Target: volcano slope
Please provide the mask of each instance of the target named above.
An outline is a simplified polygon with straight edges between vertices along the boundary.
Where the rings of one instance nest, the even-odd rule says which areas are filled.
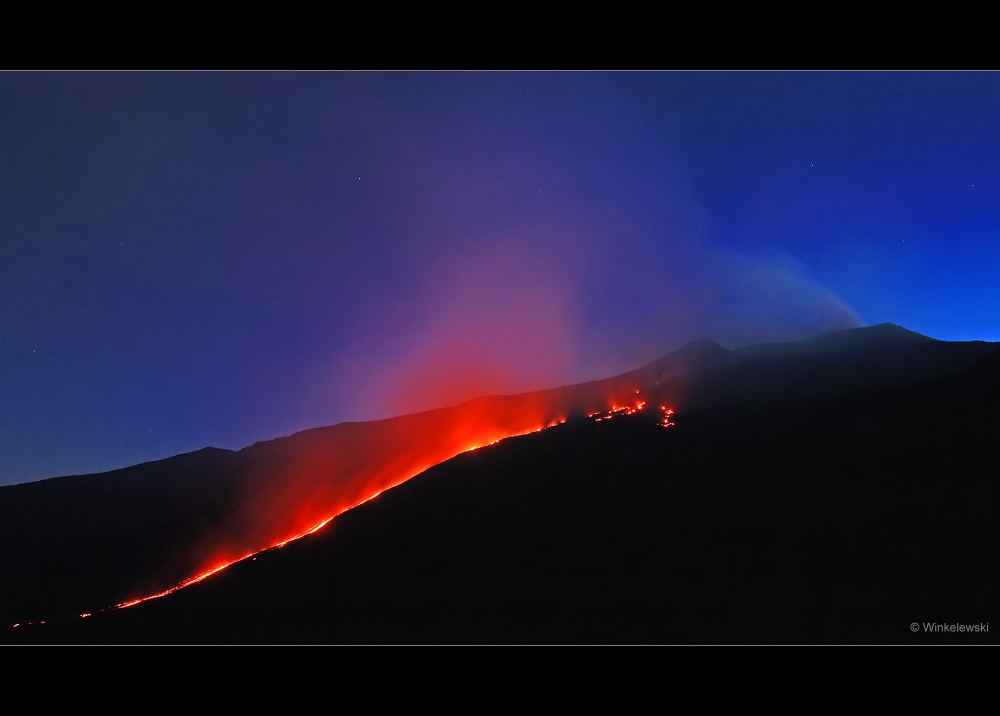
[[[205,581],[137,606],[7,630],[5,640],[39,643],[992,643],[990,632],[925,632],[923,624],[988,624],[1000,597],[998,503],[1000,360],[995,343],[942,344],[890,325],[826,335],[807,341],[727,351],[703,345],[690,349],[699,359],[645,367],[642,385],[671,384],[676,390],[676,424],[665,429],[648,409],[598,422],[582,418],[457,456],[341,515],[320,531],[232,566]]]

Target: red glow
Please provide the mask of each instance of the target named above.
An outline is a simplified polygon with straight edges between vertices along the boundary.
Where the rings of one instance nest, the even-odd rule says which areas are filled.
[[[164,589],[119,603],[107,609],[125,608],[153,600],[202,581],[229,566],[318,531],[338,515],[375,497],[433,466],[467,451],[491,445],[509,437],[528,434],[565,423],[570,416],[586,416],[598,422],[636,413],[645,407],[635,377],[628,374],[615,379],[513,396],[495,396],[476,399],[456,406],[379,421],[343,424],[301,432],[291,437],[252,446],[243,452],[248,466],[245,477],[246,499],[241,509],[228,521],[219,525],[211,534],[201,535],[195,550],[182,555]],[[671,426],[673,410],[662,406],[664,427]]]
[[[513,396],[498,396],[476,399],[457,406],[382,421],[343,424],[301,433],[289,439],[288,450],[277,465],[266,443],[248,449],[260,452],[261,462],[253,461],[255,473],[248,480],[253,494],[235,518],[218,530],[202,555],[202,566],[191,570],[195,575],[159,592],[120,603],[116,608],[124,608],[160,597],[203,580],[229,566],[268,549],[278,548],[320,529],[338,515],[460,453],[492,445],[506,438],[535,432],[564,423],[572,415],[602,416],[598,420],[636,413],[646,403],[634,397],[639,392],[631,381],[605,381],[593,384]],[[613,407],[599,410],[601,404]]]

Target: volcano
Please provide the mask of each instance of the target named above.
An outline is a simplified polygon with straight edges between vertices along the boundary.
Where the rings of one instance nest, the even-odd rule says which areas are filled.
[[[212,448],[98,475],[72,476],[0,488],[0,639],[7,643],[369,643],[991,643],[998,602],[1000,419],[1000,343],[938,341],[890,324],[826,333],[804,341],[761,344],[730,350],[704,338],[634,371],[600,381],[514,396],[488,396],[444,409],[372,422],[333,425],[231,451]]]

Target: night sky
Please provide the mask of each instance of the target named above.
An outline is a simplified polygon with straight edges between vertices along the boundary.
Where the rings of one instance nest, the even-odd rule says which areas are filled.
[[[889,321],[942,340],[1000,339],[1000,73],[547,73],[0,73],[0,485],[106,470],[211,446],[235,449],[311,427],[437,407],[484,393],[509,393],[599,378],[629,370],[703,335],[731,348],[752,342],[804,338],[820,331]]]

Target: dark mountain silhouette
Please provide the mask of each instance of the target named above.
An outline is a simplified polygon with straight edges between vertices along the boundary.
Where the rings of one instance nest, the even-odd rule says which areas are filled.
[[[430,413],[312,430],[235,452],[210,449],[109,473],[0,488],[0,573],[5,574],[0,616],[23,626],[2,631],[3,641],[44,643],[992,643],[990,633],[924,633],[923,623],[986,624],[995,616],[1000,593],[997,465],[1000,461],[1000,345],[985,342],[947,343],[885,325],[826,334],[805,341],[751,346],[731,351],[703,339],[621,377],[521,396],[493,397]],[[302,492],[274,492],[273,476],[329,469],[328,445],[346,442],[365,455],[409,449],[406,436],[420,437],[471,414],[476,419],[538,405],[566,407],[578,415],[639,389],[647,408],[600,422],[582,417],[454,457],[340,516],[318,532],[229,567],[201,583],[133,607],[75,616],[170,586],[190,575],[201,546],[246,526],[246,500],[302,499]],[[659,404],[675,407],[674,426],[664,429]]]

